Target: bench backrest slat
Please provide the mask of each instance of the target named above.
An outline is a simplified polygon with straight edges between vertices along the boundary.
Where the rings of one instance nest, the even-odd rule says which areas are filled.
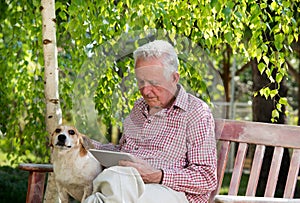
[[[283,156],[284,148],[280,147],[275,147],[272,159],[271,166],[270,171],[269,169],[269,174],[265,192],[264,196],[267,197],[274,197],[277,182],[280,168],[281,164],[282,156]]]
[[[294,150],[293,151],[292,157],[291,159],[290,168],[288,174],[286,185],[284,193],[284,198],[293,198],[294,193],[295,191],[297,180],[298,175],[299,171],[300,163],[300,150],[298,149]]]
[[[232,174],[232,176],[228,193],[230,195],[237,195],[243,171],[243,167],[246,156],[248,145],[245,143],[240,143],[238,147],[237,153],[236,155],[235,162]]]
[[[266,147],[263,145],[257,145],[255,150],[254,159],[253,157],[252,167],[250,173],[248,184],[246,192],[246,196],[255,196],[255,194],[257,187],[259,179],[260,173],[259,175],[258,171],[261,171],[262,164],[265,151]]]
[[[215,192],[215,193],[220,191],[222,184],[222,182],[224,175],[226,167],[226,162],[227,164],[228,157],[230,146],[230,142],[228,141],[221,141],[218,143],[222,146],[220,146],[218,161],[217,163],[218,167],[217,172],[218,182],[218,186]]]

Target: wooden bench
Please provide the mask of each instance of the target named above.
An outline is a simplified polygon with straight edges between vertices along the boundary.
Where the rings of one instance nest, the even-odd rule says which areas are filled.
[[[238,203],[246,202],[250,203],[255,202],[300,202],[300,199],[293,199],[299,171],[300,157],[300,127],[277,124],[271,124],[255,122],[224,120],[216,120],[216,135],[220,146],[218,158],[218,167],[217,171],[218,181],[218,188],[213,193],[211,199],[215,202],[240,202]],[[255,196],[266,146],[273,146],[274,150],[269,173],[265,190],[264,197],[253,197]],[[286,184],[282,198],[274,198],[275,191],[282,159],[284,148],[288,148],[291,152],[292,155]],[[230,148],[233,143],[238,143],[238,148],[236,154],[229,188],[228,195],[219,195],[224,176]],[[237,196],[240,185],[240,181],[243,173],[243,167],[246,157],[247,149],[250,144],[256,146],[248,181],[246,192],[246,194],[242,196]]]
[[[212,193],[210,202],[226,202],[238,203],[246,202],[251,203],[270,202],[300,202],[300,199],[293,199],[299,170],[300,158],[300,127],[274,124],[270,124],[254,122],[226,120],[224,119],[216,119],[216,137],[219,143],[218,168],[217,172],[218,178],[218,188]],[[30,172],[28,180],[27,203],[37,203],[42,202],[44,190],[43,187],[45,180],[45,173],[54,171],[51,164],[20,164],[19,168]],[[264,197],[255,197],[260,172],[266,146],[273,146],[275,147],[272,161]],[[284,148],[289,148],[292,152],[289,172],[283,197],[281,198],[274,198],[275,191],[282,157]],[[243,171],[243,167],[246,157],[248,145],[253,143],[256,147],[247,187],[246,194],[242,196],[237,196],[241,178]],[[233,142],[239,143],[236,154],[228,195],[219,195],[222,184],[229,155],[230,148]]]

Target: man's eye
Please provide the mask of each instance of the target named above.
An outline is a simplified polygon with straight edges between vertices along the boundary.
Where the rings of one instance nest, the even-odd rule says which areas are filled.
[[[138,85],[143,85],[144,83],[144,81],[140,80],[136,81],[138,82]]]
[[[159,84],[157,81],[149,81],[150,84],[155,86]]]
[[[70,130],[68,131],[70,135],[74,135],[75,133],[75,131],[74,130]]]

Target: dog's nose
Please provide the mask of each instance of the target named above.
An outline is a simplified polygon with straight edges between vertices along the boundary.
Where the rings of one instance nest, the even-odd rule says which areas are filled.
[[[59,136],[58,134],[58,139],[60,142],[64,142],[66,140],[66,136],[64,134],[60,134]]]

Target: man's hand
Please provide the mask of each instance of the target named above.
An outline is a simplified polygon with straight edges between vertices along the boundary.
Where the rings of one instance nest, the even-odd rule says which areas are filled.
[[[145,184],[146,183],[160,183],[160,182],[162,178],[162,171],[158,169],[156,169],[151,166],[145,161],[141,159],[136,158],[135,162],[127,161],[121,160],[123,161],[119,161],[119,165],[122,166],[132,167],[136,168],[139,173],[141,176]]]

